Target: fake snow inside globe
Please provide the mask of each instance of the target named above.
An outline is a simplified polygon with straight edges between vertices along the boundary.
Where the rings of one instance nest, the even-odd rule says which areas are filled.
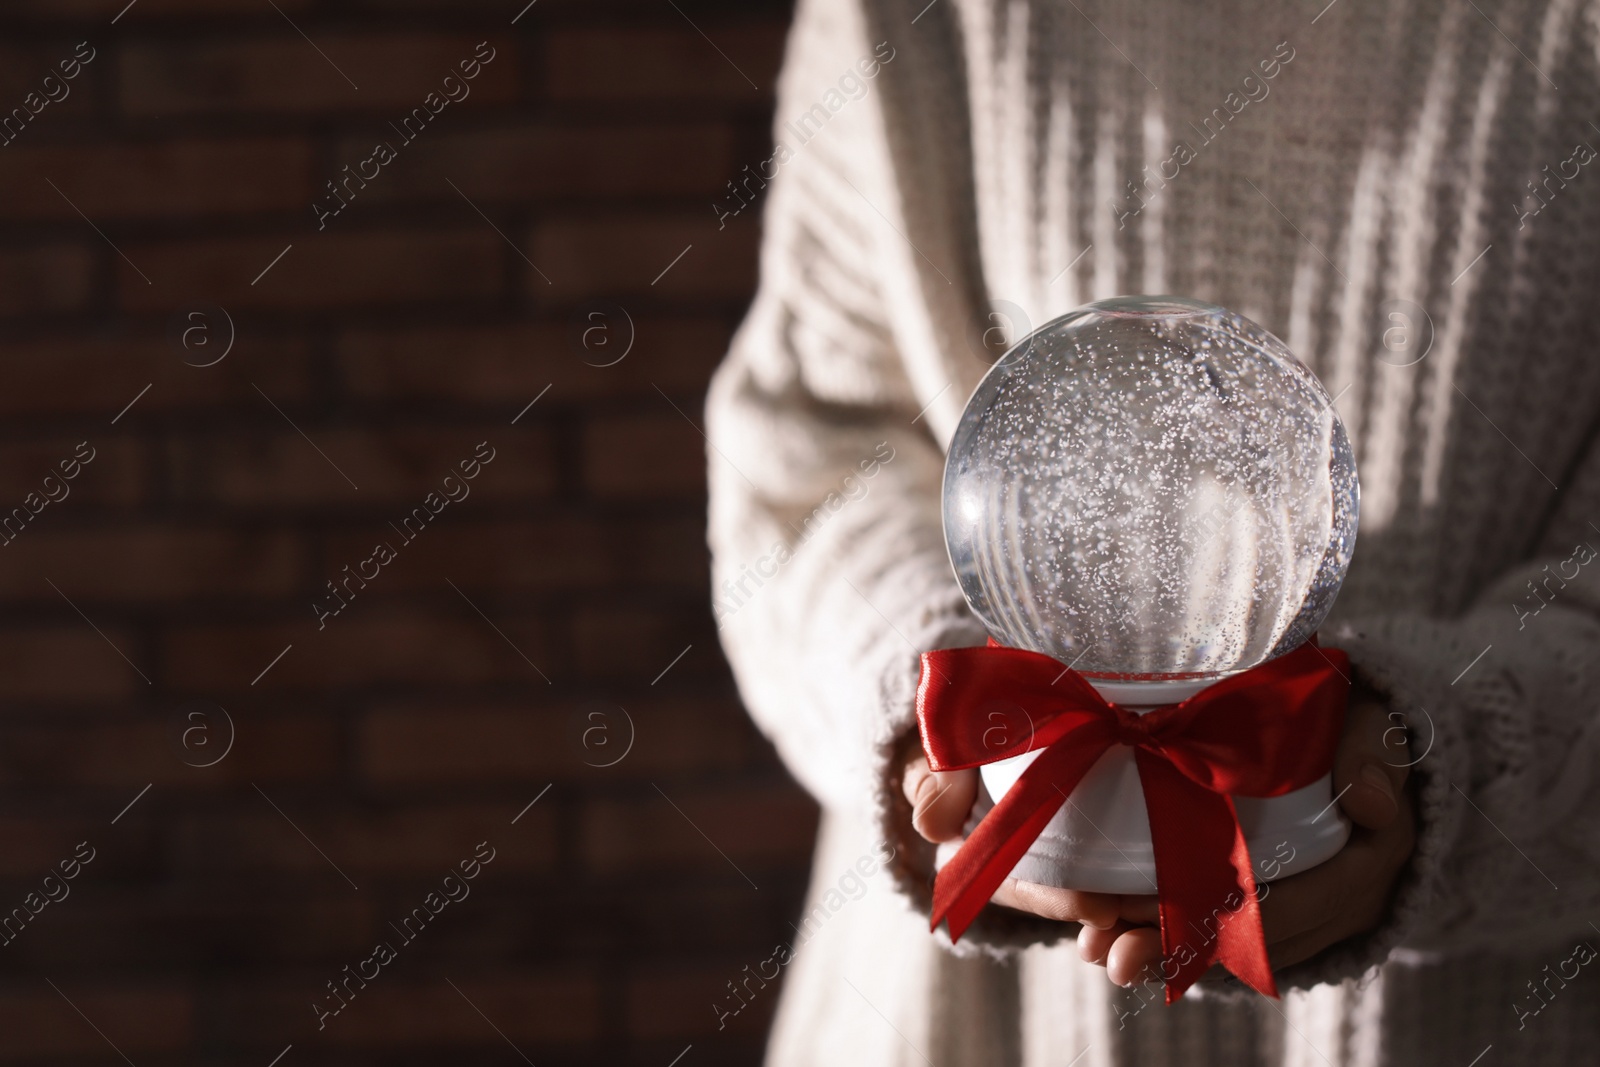
[[[1356,535],[1359,489],[1349,438],[1326,390],[1275,336],[1242,315],[1190,299],[1147,295],[1095,302],[1050,322],[1017,344],[991,368],[970,399],[948,450],[943,489],[944,529],[954,571],[972,609],[1000,644],[1042,652],[1079,671],[1107,700],[1135,710],[1176,703],[1217,681],[1289,651],[1311,638],[1331,608],[1350,561]],[[1086,777],[1012,874],[1022,880],[1076,889],[1126,893],[1155,892],[1148,820],[1130,748],[1113,747]],[[1271,799],[1234,798],[1262,882],[1316,865],[1341,848],[1348,834],[1327,780]],[[988,793],[998,799],[1038,752],[982,767]]]

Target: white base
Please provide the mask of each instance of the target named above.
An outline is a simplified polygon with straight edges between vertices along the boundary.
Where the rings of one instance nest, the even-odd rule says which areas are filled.
[[[1062,888],[1121,894],[1154,894],[1156,881],[1147,810],[1132,750],[1120,745],[1110,748],[1085,776],[1011,873],[1018,880]],[[1235,808],[1253,860],[1257,882],[1267,882],[1317,866],[1337,853],[1348,839],[1349,825],[1332,801],[1331,774],[1300,790],[1274,798],[1234,798]],[[1105,698],[1139,714],[1188,698],[1211,683],[1199,682],[1092,683]],[[979,768],[984,785],[997,802],[1039,754],[1038,750]]]

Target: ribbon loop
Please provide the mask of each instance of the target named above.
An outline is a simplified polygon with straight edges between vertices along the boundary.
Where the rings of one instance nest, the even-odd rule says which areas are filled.
[[[1310,785],[1330,772],[1348,695],[1348,659],[1342,652],[1309,644],[1209,687],[1187,700],[1140,714],[1106,702],[1084,677],[1045,655],[991,644],[987,647],[940,650],[923,654],[917,716],[931,768],[941,771],[973,767],[1043,748],[935,878],[932,928],[948,920],[952,939],[958,939],[1095,763],[1113,744],[1133,747],[1149,817],[1158,891],[1167,1003],[1173,1002],[1214,963],[1220,963],[1260,993],[1278,995],[1267,957],[1250,856],[1231,796],[1277,796]],[[1005,714],[998,738],[973,713],[998,707],[1017,708],[1028,725],[1022,737]]]

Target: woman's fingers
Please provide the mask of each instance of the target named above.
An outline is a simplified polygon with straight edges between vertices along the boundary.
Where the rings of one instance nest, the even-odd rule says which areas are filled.
[[[1127,986],[1140,982],[1158,981],[1162,952],[1159,928],[1146,926],[1132,927],[1116,938],[1107,955],[1106,964],[1108,978],[1117,986]]]
[[[1345,938],[1371,930],[1378,925],[1388,907],[1395,880],[1415,846],[1414,807],[1403,791],[1398,798],[1398,817],[1380,830],[1357,829],[1342,851],[1323,864],[1275,883],[1260,907],[1274,967],[1294,964]]]
[[[1382,705],[1369,696],[1359,696],[1350,703],[1334,767],[1334,785],[1342,810],[1364,830],[1338,855],[1316,869],[1275,884],[1262,905],[1263,918],[1277,967],[1309,955],[1335,940],[1370,926],[1386,899],[1398,856],[1402,863],[1411,846],[1410,805],[1403,789],[1409,771],[1404,733]],[[1151,979],[1162,958],[1155,896],[1122,896],[1066,890],[1007,879],[992,897],[994,903],[1057,921],[1083,923],[1078,945],[1085,960],[1105,965],[1111,980],[1120,986]],[[977,796],[979,779],[977,771],[933,772],[919,745],[906,741],[901,785],[912,810],[912,828],[930,842],[959,839]]]
[[[1335,758],[1333,786],[1342,810],[1356,824],[1372,829],[1380,829],[1390,824],[1399,812],[1399,795],[1409,773],[1409,749],[1404,726],[1397,715],[1369,695],[1356,695],[1349,703],[1344,732]]]
[[[1119,903],[1117,896],[1050,887],[1007,878],[992,897],[991,902],[1053,920],[1067,922],[1078,922],[1090,927],[1109,929],[1117,922]]]
[[[912,826],[922,837],[936,843],[951,840],[960,836],[977,795],[978,773],[972,769],[952,772],[935,772],[929,769],[927,757],[918,750],[909,756],[902,777],[904,795],[913,807]]]
[[[912,825],[916,832],[933,843],[959,839],[977,796],[979,778],[977,770],[933,772],[921,747],[908,738],[903,749],[902,790],[912,809]],[[1079,922],[1092,927],[1109,928],[1117,922],[1119,902],[1116,896],[1059,889],[1007,879],[992,898],[994,903],[1057,921]]]
[[[1340,852],[1318,866],[1272,883],[1260,906],[1263,926],[1269,946],[1294,939],[1325,926],[1335,914],[1360,888],[1364,863],[1359,839],[1354,838]]]
[[[1082,926],[1078,939],[1078,946],[1081,957],[1085,962],[1104,966],[1112,946],[1122,934],[1132,928],[1129,923],[1118,921],[1109,928],[1101,929],[1087,925]]]
[[[1272,884],[1262,899],[1261,912],[1273,968],[1299,963],[1347,937],[1372,929],[1383,918],[1397,875],[1415,845],[1415,817],[1406,786],[1411,761],[1404,723],[1369,692],[1356,692],[1350,702],[1333,769],[1335,796],[1343,811],[1358,826],[1345,847],[1322,865]],[[1115,922],[1084,928],[1078,939],[1080,955],[1087,962],[1105,966],[1109,980],[1120,986],[1161,980],[1162,951],[1157,897],[1129,895],[1118,898]]]

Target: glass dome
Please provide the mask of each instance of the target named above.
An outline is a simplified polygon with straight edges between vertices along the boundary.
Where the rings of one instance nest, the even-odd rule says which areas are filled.
[[[1048,323],[1011,349],[991,368],[970,399],[948,450],[943,489],[944,529],[952,563],[969,605],[1000,643],[1046,653],[1094,678],[1150,680],[1216,678],[1255,666],[1304,642],[1326,618],[1348,567],[1356,536],[1359,490],[1349,439],[1324,387],[1281,341],[1249,319],[1215,305],[1163,296],[1121,298],[1090,304]]]

